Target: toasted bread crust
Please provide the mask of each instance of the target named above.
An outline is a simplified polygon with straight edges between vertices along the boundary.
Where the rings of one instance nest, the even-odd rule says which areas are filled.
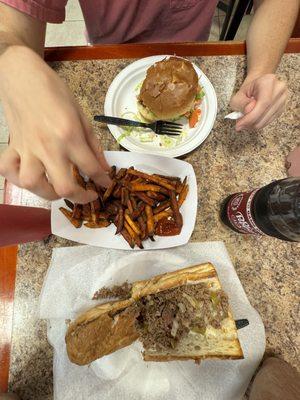
[[[215,269],[211,263],[206,263],[185,268],[172,272],[159,275],[147,280],[139,281],[133,283],[132,292],[132,297],[135,301],[142,297],[153,294],[176,287],[181,286],[188,284],[194,284],[200,281],[203,281],[210,278],[215,278],[217,275]]]
[[[74,322],[70,324],[70,328],[72,326],[83,325],[93,321],[94,320],[107,313],[116,313],[123,310],[133,304],[134,300],[133,299],[129,299],[127,300],[117,301],[113,301],[101,304],[88,310],[79,316]]]
[[[199,361],[207,359],[218,359],[227,360],[242,359],[244,358],[243,353],[241,350],[240,353],[235,355],[225,355],[221,353],[217,353],[213,354],[213,353],[203,356],[191,355],[187,356],[183,356],[177,355],[178,356],[168,354],[164,355],[161,354],[159,355],[143,353],[143,357],[144,361],[160,362],[173,361],[185,361],[192,360]],[[238,339],[236,339],[236,344],[239,348],[240,346]]]
[[[129,307],[133,302],[129,302],[108,303],[112,306],[109,308],[107,304],[93,308],[86,313],[82,315],[70,325],[67,331],[65,339],[66,343],[67,351],[70,361],[79,365],[84,365],[124,347],[128,346],[138,338],[138,334],[135,327],[136,311],[134,307]],[[124,303],[128,303],[126,307]]]

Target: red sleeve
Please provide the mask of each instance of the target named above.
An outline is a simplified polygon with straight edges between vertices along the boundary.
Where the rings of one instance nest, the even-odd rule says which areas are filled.
[[[31,16],[44,22],[55,23],[62,23],[65,18],[65,7],[68,0],[0,0],[1,2],[10,6],[26,14]]]

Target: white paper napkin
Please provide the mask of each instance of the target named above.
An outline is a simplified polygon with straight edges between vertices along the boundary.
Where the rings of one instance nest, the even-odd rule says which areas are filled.
[[[242,399],[249,382],[263,355],[265,348],[265,334],[263,325],[260,317],[250,304],[222,242],[191,243],[189,245],[162,251],[135,252],[131,253],[87,246],[54,249],[51,263],[45,280],[40,299],[39,316],[48,320],[48,338],[54,349],[54,400],[89,399],[113,400],[117,399],[136,400],[170,400],[238,400]],[[89,366],[79,367],[69,362],[66,352],[64,338],[66,330],[65,318],[74,318],[78,313],[98,303],[91,300],[93,293],[101,287],[150,277],[159,273],[175,270],[191,265],[209,261],[215,265],[223,287],[228,294],[235,319],[247,318],[251,325],[239,331],[239,338],[244,352],[245,360],[206,360],[197,366],[193,361],[181,362],[159,363],[142,361],[139,342],[94,362]]]

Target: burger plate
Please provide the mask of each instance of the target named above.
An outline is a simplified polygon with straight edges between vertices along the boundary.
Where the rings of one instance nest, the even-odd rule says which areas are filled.
[[[205,95],[201,104],[201,116],[200,120],[194,128],[189,128],[187,119],[183,118],[177,122],[184,123],[184,137],[178,140],[171,138],[172,145],[169,147],[161,144],[161,137],[155,135],[152,141],[141,141],[140,137],[140,133],[125,136],[123,128],[112,125],[108,125],[109,130],[115,138],[125,148],[130,151],[152,154],[171,157],[178,157],[188,153],[196,148],[207,138],[213,127],[216,118],[217,108],[217,100],[215,91],[211,83],[207,77],[198,66],[192,63],[199,78],[199,83],[204,91]],[[137,104],[137,97],[141,84],[145,78],[147,69],[156,62],[161,61],[169,55],[160,55],[141,59],[132,63],[123,69],[115,78],[112,82],[107,92],[105,100],[104,109],[105,115],[134,119],[138,115]]]

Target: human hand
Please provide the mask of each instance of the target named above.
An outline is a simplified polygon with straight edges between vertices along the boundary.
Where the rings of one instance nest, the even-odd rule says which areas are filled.
[[[97,193],[90,190],[85,190],[78,185],[72,173],[72,166],[75,165],[98,185],[107,186],[111,183],[107,173],[109,168],[102,151],[90,125],[67,86],[59,77],[38,55],[28,48],[19,46],[8,49],[1,57],[0,64],[0,94],[10,133],[10,142],[8,147],[0,157],[0,174],[6,177],[9,181],[42,197],[51,200],[63,197],[78,203],[86,203],[97,199]]]
[[[299,177],[300,177],[300,142],[298,146],[289,153],[286,160],[286,165],[288,176]]]
[[[273,74],[266,74],[254,77],[248,76],[239,90],[231,99],[230,105],[233,110],[240,111],[246,114],[241,118],[236,121],[236,131],[240,131],[246,129],[261,129],[278,117],[284,110],[285,104],[287,99],[288,91],[285,83],[281,81]]]

